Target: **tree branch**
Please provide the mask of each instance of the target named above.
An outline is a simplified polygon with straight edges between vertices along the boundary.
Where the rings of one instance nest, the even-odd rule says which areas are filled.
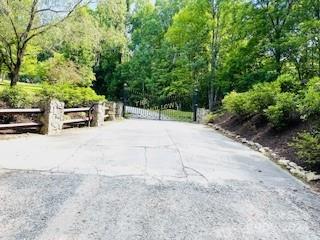
[[[44,33],[52,28],[57,26],[58,25],[62,23],[72,15],[76,10],[83,2],[85,0],[79,0],[73,7],[71,10],[67,11],[65,11],[69,13],[63,18],[57,22],[53,24],[45,24],[41,26],[35,28],[32,30],[38,30],[42,28],[44,28],[43,29],[39,31],[34,33],[31,35],[26,39],[26,43],[30,41],[33,38]],[[87,4],[88,4],[91,2],[89,1]]]
[[[5,49],[8,53],[10,60],[14,66],[14,62],[12,56],[12,50],[11,45],[6,39],[6,38],[1,35],[0,34],[0,39],[2,39],[2,41],[5,45],[4,47]]]

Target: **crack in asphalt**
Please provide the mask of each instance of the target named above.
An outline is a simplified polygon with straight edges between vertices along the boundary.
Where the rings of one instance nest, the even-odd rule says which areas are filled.
[[[271,239],[314,240],[320,239],[319,217],[320,203],[318,194],[312,192],[303,185],[252,151],[208,131],[203,131],[203,126],[155,122],[124,121],[107,128],[98,128],[93,133],[50,139],[25,142],[23,147],[14,142],[1,149],[0,163],[9,170],[0,169],[0,239],[12,240],[19,239],[77,239],[81,240],[108,239],[116,240],[129,239],[155,239],[198,240],[219,239],[223,240],[236,239],[256,239],[267,240]],[[41,151],[29,151],[39,143]],[[42,169],[51,169],[51,171],[34,169],[38,167]],[[15,150],[13,155],[7,146]],[[262,168],[263,174],[256,172]],[[25,169],[12,169],[21,167]]]
[[[92,136],[91,136],[85,141],[81,144],[80,144],[74,149],[70,155],[66,157],[64,162],[61,164],[56,165],[56,166],[49,169],[48,170],[48,171],[53,173],[56,172],[62,172],[64,171],[59,171],[60,167],[64,165],[67,161],[72,161],[76,156],[80,149],[85,147],[89,145],[92,141],[93,142],[96,137],[100,135],[100,132],[97,133]],[[100,171],[96,168],[98,167],[94,167],[97,173],[97,175],[101,175],[99,173]],[[75,171],[71,173],[74,174],[75,174]],[[78,168],[74,169],[77,170],[77,169]]]
[[[176,148],[174,149],[178,152],[181,165],[182,165],[182,170],[185,176],[188,180],[189,182],[189,175],[187,171],[185,170],[187,169],[191,170],[195,172],[201,177],[208,183],[209,183],[209,181],[207,177],[199,171],[191,167],[186,166],[184,162],[182,153],[178,145],[174,140],[172,136],[170,134],[168,130],[166,128],[166,132],[170,140],[173,144],[172,145]]]
[[[195,172],[200,176],[205,179],[208,184],[209,182],[209,181],[207,177],[199,171],[193,168],[186,166],[183,167],[186,169],[187,169],[191,170]]]

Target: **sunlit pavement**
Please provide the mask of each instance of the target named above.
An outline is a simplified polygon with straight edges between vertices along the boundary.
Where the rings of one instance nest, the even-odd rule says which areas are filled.
[[[68,130],[61,136],[50,137],[38,135],[0,142],[0,239],[48,239],[53,240],[86,239],[194,239],[198,240],[203,239],[267,239],[320,239],[320,197],[259,153],[229,139],[202,125],[164,121],[128,120],[106,124],[104,128],[79,129]]]

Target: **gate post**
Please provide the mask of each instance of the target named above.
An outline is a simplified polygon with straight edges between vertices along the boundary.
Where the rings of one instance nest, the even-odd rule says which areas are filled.
[[[196,122],[197,120],[197,111],[198,107],[199,95],[199,90],[196,88],[194,92],[193,99],[193,121]]]
[[[124,83],[123,90],[123,106],[122,117],[126,118],[125,117],[126,113],[126,107],[128,103],[128,84],[126,83]]]
[[[161,104],[159,104],[159,120],[161,120],[161,112],[162,108]]]

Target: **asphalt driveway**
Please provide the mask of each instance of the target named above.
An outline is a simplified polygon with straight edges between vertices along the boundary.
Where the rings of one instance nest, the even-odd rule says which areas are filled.
[[[164,121],[128,120],[124,121],[108,123],[102,128],[67,130],[63,135],[51,137],[36,135],[10,140],[0,141],[0,239],[85,240],[89,239],[120,240],[150,239],[154,240],[177,239],[195,240],[210,239],[242,240],[299,239],[303,240],[320,239],[320,196],[281,169],[261,154],[233,141],[202,125]]]

